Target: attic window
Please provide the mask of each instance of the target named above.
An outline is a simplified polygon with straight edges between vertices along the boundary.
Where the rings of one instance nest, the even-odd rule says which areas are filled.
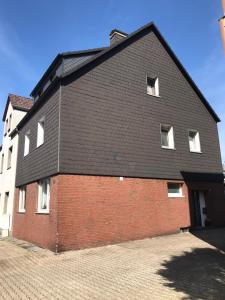
[[[196,130],[189,130],[189,147],[191,152],[199,152],[199,153],[201,152],[201,148],[200,141],[199,132]]]
[[[159,81],[158,77],[153,78],[151,77],[147,77],[147,94],[153,96],[157,96],[158,98],[159,94]]]

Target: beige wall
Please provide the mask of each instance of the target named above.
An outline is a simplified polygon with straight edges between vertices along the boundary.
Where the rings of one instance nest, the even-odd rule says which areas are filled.
[[[9,104],[7,113],[6,120],[9,119],[10,114],[12,114],[12,118],[11,127],[10,131],[5,135],[5,123],[4,128],[2,142],[2,149],[0,152],[0,164],[1,162],[1,157],[4,152],[4,162],[3,171],[0,175],[0,230],[3,235],[7,235],[9,230],[11,230],[12,220],[13,205],[15,188],[15,184],[16,166],[17,161],[18,139],[18,134],[12,140],[9,135],[11,131],[12,131],[25,115],[27,113],[25,112],[13,109],[11,104]],[[3,214],[3,210],[5,197],[5,192],[9,192],[9,197],[8,201],[7,214]],[[8,150],[11,146],[13,147],[11,163],[11,168],[7,169],[8,161]]]

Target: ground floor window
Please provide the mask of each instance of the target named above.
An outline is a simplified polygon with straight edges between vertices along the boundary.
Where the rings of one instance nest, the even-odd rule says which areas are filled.
[[[39,184],[38,199],[38,212],[43,213],[48,213],[49,211],[50,193],[50,179],[48,178],[46,179],[40,180],[38,186]]]
[[[182,185],[181,183],[177,183],[169,182],[168,184],[167,182],[168,193],[168,197],[182,197]]]
[[[8,206],[9,196],[9,192],[7,192],[6,191],[3,205],[3,209],[2,214],[4,215],[8,213]]]
[[[26,186],[22,186],[24,187],[20,187],[19,192],[19,212],[25,212],[26,200]]]

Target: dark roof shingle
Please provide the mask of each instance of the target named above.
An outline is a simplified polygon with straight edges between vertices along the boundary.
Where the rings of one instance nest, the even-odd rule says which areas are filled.
[[[7,111],[9,103],[11,103],[12,107],[15,109],[21,110],[24,111],[29,111],[33,105],[33,100],[30,98],[25,97],[16,95],[14,94],[9,94],[8,97],[5,109],[3,116],[3,121],[5,121]]]

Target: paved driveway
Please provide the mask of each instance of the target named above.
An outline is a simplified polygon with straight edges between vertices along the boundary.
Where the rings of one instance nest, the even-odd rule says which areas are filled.
[[[199,299],[225,299],[225,229],[216,229],[203,232],[199,232],[195,234],[185,233],[174,235],[124,243],[116,245],[78,251],[72,251],[56,255],[50,252],[19,241],[0,240],[0,299],[111,299]]]

